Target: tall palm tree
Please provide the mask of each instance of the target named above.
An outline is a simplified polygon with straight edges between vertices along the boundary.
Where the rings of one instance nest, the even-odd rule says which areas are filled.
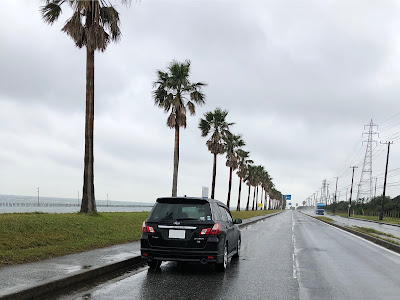
[[[252,210],[257,210],[258,198],[258,188],[260,184],[261,178],[262,175],[264,171],[264,167],[260,165],[256,165],[254,169],[253,180],[252,185],[254,186],[253,205]]]
[[[167,119],[167,126],[175,129],[174,158],[172,193],[173,197],[177,196],[178,166],[179,168],[179,131],[180,127],[186,128],[187,125],[186,118],[187,109],[193,116],[195,113],[195,104],[200,105],[205,104],[205,97],[201,90],[206,84],[202,82],[193,83],[189,81],[190,69],[190,61],[186,60],[182,63],[174,60],[169,64],[167,72],[160,70],[157,71],[157,79],[154,84],[153,98],[155,103],[158,107],[163,108],[166,113],[170,113]]]
[[[264,172],[261,179],[261,185],[262,189],[264,192],[264,209],[266,209],[266,198],[268,191],[269,187],[272,183],[271,179],[272,180],[267,171],[264,171]],[[262,196],[261,197],[262,199]]]
[[[211,133],[211,137],[207,140],[206,144],[209,150],[214,156],[213,166],[211,198],[214,199],[215,193],[216,167],[218,154],[224,154],[225,150],[223,142],[223,138],[229,133],[229,127],[235,123],[226,122],[226,117],[229,111],[217,108],[213,111],[204,113],[204,118],[200,119],[199,126],[198,126],[201,131],[201,136],[205,137]]]
[[[255,178],[255,168],[257,168],[253,165],[249,165],[247,174],[244,180],[249,187],[248,192],[248,197],[247,201],[246,210],[249,210],[250,196],[251,188],[254,184]],[[254,210],[254,206],[253,204],[253,209],[251,210]],[[254,196],[253,197],[254,199]]]
[[[235,173],[238,175],[239,179],[239,189],[238,194],[237,211],[240,211],[241,190],[241,189],[243,178],[245,178],[248,173],[249,165],[254,162],[248,158],[250,152],[245,151],[241,149],[237,149],[238,163],[238,171]]]
[[[85,144],[84,167],[84,176],[81,212],[86,213],[97,212],[95,200],[94,187],[94,165],[93,142],[94,120],[94,52],[97,50],[104,52],[111,41],[118,41],[121,37],[119,13],[108,1],[100,0],[44,0],[45,4],[40,10],[44,21],[51,25],[58,19],[62,12],[62,5],[69,5],[72,9],[72,16],[65,24],[61,30],[72,38],[78,48],[86,47],[86,104],[85,127]],[[128,4],[131,0],[120,0],[124,4]]]
[[[229,208],[230,204],[231,189],[232,183],[232,171],[237,169],[238,165],[238,160],[239,160],[237,152],[239,148],[245,146],[245,142],[242,139],[241,135],[235,135],[231,133],[229,133],[223,138],[227,161],[226,162],[226,166],[230,168],[229,179],[228,192],[227,205]]]

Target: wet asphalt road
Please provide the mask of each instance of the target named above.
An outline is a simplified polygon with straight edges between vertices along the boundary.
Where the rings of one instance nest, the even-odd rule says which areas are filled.
[[[242,230],[242,252],[239,260],[232,260],[225,274],[217,273],[208,265],[187,264],[182,268],[175,263],[163,263],[159,272],[149,271],[147,267],[135,271],[83,291],[72,292],[57,299],[175,299],[331,299],[400,299],[400,255],[394,253],[347,233],[313,219],[298,212],[288,211],[281,214],[249,226]]]

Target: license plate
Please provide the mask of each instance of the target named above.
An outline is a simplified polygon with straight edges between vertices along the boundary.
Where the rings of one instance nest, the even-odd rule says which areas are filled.
[[[181,239],[185,239],[185,230],[178,230],[170,229],[169,232],[169,238]]]

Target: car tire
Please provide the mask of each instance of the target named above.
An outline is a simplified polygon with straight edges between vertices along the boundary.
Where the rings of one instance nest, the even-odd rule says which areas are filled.
[[[222,263],[216,263],[215,267],[217,272],[225,272],[226,268],[227,268],[228,260],[228,248],[226,243],[224,244],[223,255],[223,259]]]
[[[236,254],[233,255],[233,258],[238,258],[240,257],[241,245],[241,240],[239,237],[237,245],[237,249]]]
[[[155,269],[159,269],[161,265],[162,261],[160,260],[153,259],[152,261],[148,261],[148,265],[150,269],[154,270]]]

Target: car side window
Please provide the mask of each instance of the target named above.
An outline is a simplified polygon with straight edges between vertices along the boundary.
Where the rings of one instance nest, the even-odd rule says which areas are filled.
[[[221,214],[222,220],[223,221],[228,222],[228,219],[225,208],[224,208],[220,206],[218,206],[219,209]]]
[[[215,221],[222,220],[221,214],[219,208],[220,207],[216,204],[215,203],[211,203],[212,208],[213,220]]]
[[[230,213],[225,209],[224,210],[227,216],[228,222],[229,222],[233,223],[233,219]]]

